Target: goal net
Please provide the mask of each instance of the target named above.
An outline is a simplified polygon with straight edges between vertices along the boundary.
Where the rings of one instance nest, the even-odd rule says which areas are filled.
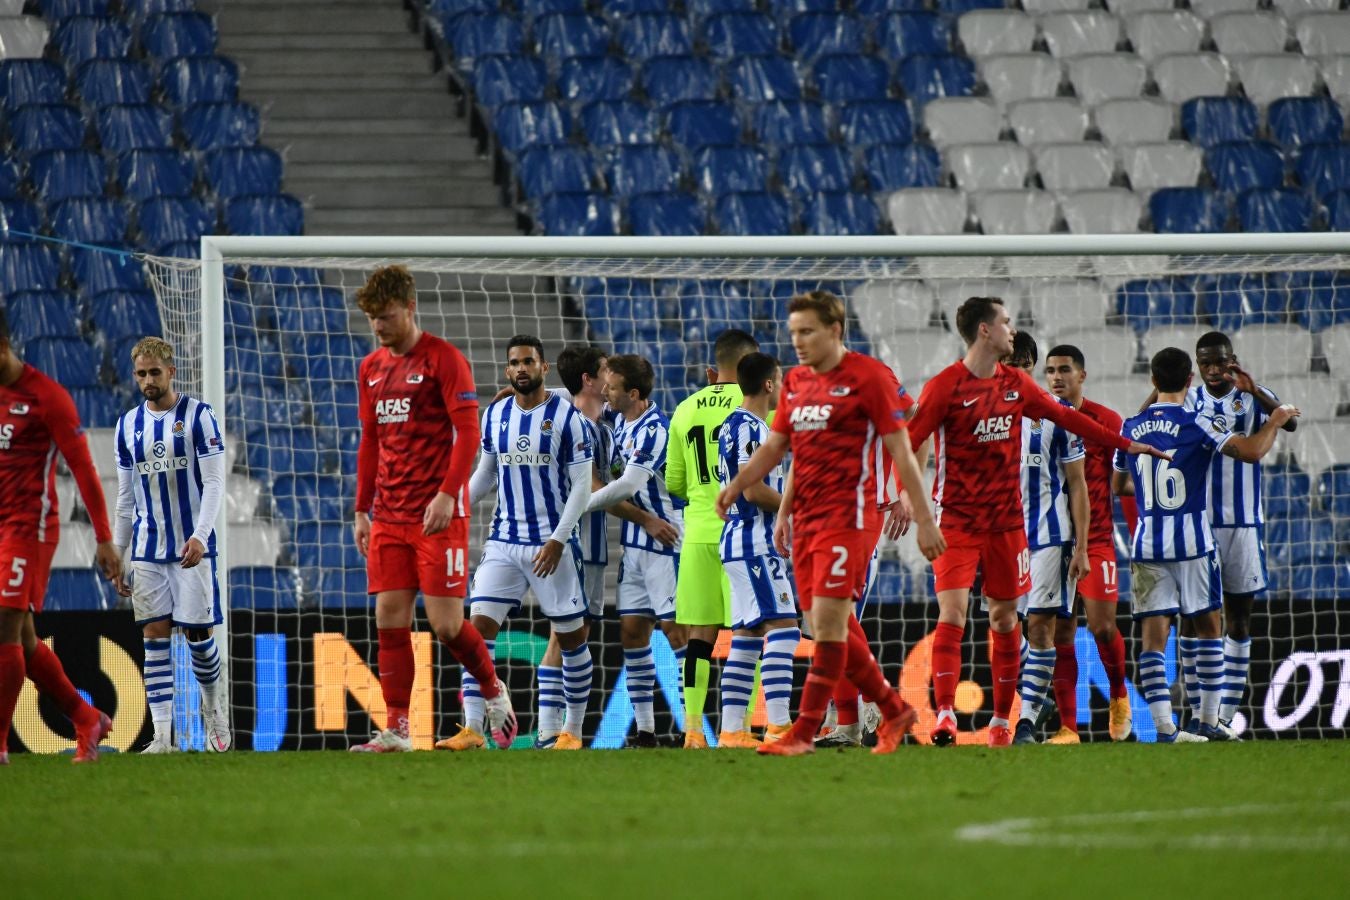
[[[550,363],[566,345],[590,342],[610,353],[639,353],[657,372],[653,401],[666,413],[703,384],[713,341],[728,326],[746,329],[787,366],[796,363],[785,325],[787,301],[796,293],[823,287],[843,297],[849,310],[848,344],[887,362],[916,397],[929,377],[963,353],[953,329],[955,307],[968,295],[998,295],[1044,353],[1057,343],[1075,344],[1087,359],[1086,395],[1129,416],[1150,393],[1147,358],[1167,345],[1192,351],[1202,332],[1224,330],[1252,375],[1305,412],[1296,433],[1282,435],[1263,469],[1265,563],[1270,582],[1253,615],[1252,670],[1235,726],[1261,738],[1342,734],[1350,705],[1349,570],[1337,549],[1350,533],[1350,420],[1340,418],[1350,346],[1350,237],[1321,235],[1018,239],[708,239],[704,240],[207,238],[202,261],[148,259],[167,335],[182,351],[178,378],[221,408],[231,458],[224,545],[237,745],[260,750],[345,747],[383,724],[372,601],[351,531],[358,440],[356,372],[374,343],[352,296],[375,267],[400,262],[417,277],[419,326],[454,343],[471,362],[482,408],[504,383],[506,340],[517,333],[538,335]],[[910,537],[884,544],[863,622],[887,674],[932,721],[927,647],[937,618],[930,571]],[[605,617],[591,632],[597,672],[586,729],[588,746],[621,747],[632,726],[613,608],[620,550],[612,516]],[[425,749],[460,720],[459,668],[430,635],[420,611],[415,628],[414,743]],[[549,629],[529,597],[495,643],[495,657],[521,717],[521,745],[529,744],[537,707],[535,672]],[[964,672],[958,701],[963,740],[981,741],[991,710],[986,627],[976,608],[966,634]],[[1078,628],[1078,724],[1085,737],[1106,739],[1107,680],[1093,638]],[[683,727],[677,662],[657,630],[658,730],[671,737]],[[1119,620],[1135,670],[1124,525],[1116,519],[1122,601]],[[477,559],[494,499],[473,510],[471,555]],[[1136,733],[1144,741],[1154,736],[1146,705],[1131,682]],[[719,727],[715,665],[707,728]],[[798,649],[798,690],[811,648],[806,640]],[[1170,650],[1168,676],[1182,681]]]

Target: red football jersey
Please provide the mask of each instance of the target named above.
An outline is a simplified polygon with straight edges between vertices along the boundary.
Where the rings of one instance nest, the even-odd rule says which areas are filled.
[[[973,533],[1001,532],[1024,528],[1020,483],[1022,418],[1049,419],[1087,441],[1109,444],[1111,448],[1127,448],[1130,442],[1054,399],[1023,370],[999,364],[992,378],[976,378],[962,361],[955,362],[925,384],[916,413],[908,423],[912,445],[916,448],[931,434],[936,433],[934,453],[938,473],[932,493],[939,525]]]
[[[879,476],[877,483],[877,503],[879,507],[886,507],[897,498],[903,487],[893,472],[894,462],[879,439],[875,444],[875,466]],[[916,405],[915,400],[897,380],[898,405],[903,415],[908,418]]]
[[[0,505],[0,535],[7,534],[53,543],[59,539],[60,514],[56,491],[56,459],[58,452],[64,457],[77,481],[99,543],[111,539],[106,503],[73,400],[64,387],[31,365],[25,365],[15,384],[0,387]]]
[[[772,429],[789,437],[794,469],[794,533],[803,534],[829,527],[879,528],[880,522],[875,446],[881,436],[905,427],[897,380],[889,368],[871,357],[849,350],[837,367],[821,375],[806,366],[793,367],[785,376]]]
[[[427,506],[441,490],[456,494],[455,517],[469,516],[467,478],[452,486],[446,484],[453,448],[457,440],[465,440],[477,447],[477,393],[467,359],[447,341],[425,332],[409,352],[399,357],[382,346],[364,359],[359,370],[358,402],[362,428],[362,458],[371,459],[367,441],[378,446],[377,465],[358,464],[357,511],[371,512],[373,519],[391,523],[421,523]],[[472,408],[476,427],[460,436],[451,421],[452,414]]]
[[[1113,546],[1113,501],[1111,487],[1114,451],[1101,445],[1087,444],[1086,448],[1085,473],[1090,507],[1089,546]],[[1079,410],[1109,431],[1119,434],[1123,426],[1123,418],[1112,409],[1085,398]]]

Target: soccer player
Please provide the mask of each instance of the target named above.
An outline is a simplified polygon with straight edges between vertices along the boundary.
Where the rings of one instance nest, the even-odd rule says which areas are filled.
[[[1089,497],[1084,475],[1085,450],[1080,439],[1047,419],[1025,419],[1022,424],[1022,470],[1023,510],[1030,560],[1030,592],[1024,596],[1028,655],[1023,665],[1020,689],[1022,704],[1013,743],[1036,743],[1036,724],[1049,693],[1060,649],[1054,643],[1056,622],[1073,617],[1074,584],[1088,572]],[[1037,343],[1028,332],[1015,333],[1011,365],[1031,374],[1039,360]]]
[[[683,683],[686,749],[706,748],[702,724],[709,683],[712,654],[720,629],[731,626],[731,590],[719,551],[724,525],[714,509],[718,488],[719,435],[724,422],[741,403],[743,396],[737,382],[737,366],[742,358],[759,349],[754,337],[737,328],[723,332],[714,343],[715,367],[707,368],[708,385],[678,404],[671,418],[665,485],[671,494],[686,501],[683,541],[678,566],[675,607],[677,623],[688,628]]]
[[[1158,398],[1143,411],[1125,421],[1123,433],[1173,455],[1171,461],[1144,457],[1130,462],[1118,453],[1114,462],[1113,491],[1137,497],[1139,516],[1132,543],[1133,615],[1141,625],[1142,650],[1138,663],[1139,681],[1162,743],[1229,740],[1217,724],[1225,677],[1220,616],[1220,574],[1214,534],[1207,511],[1213,458],[1218,454],[1253,465],[1272,449],[1278,430],[1300,412],[1290,404],[1276,407],[1255,434],[1235,435],[1226,422],[1208,412],[1184,408],[1192,378],[1191,359],[1184,350],[1168,347],[1154,355],[1149,365]],[[1164,655],[1174,617],[1178,612],[1192,623],[1197,640],[1197,671],[1201,699],[1198,732],[1179,731],[1173,721],[1171,698],[1165,674]]]
[[[95,561],[104,576],[113,581],[121,574],[121,558],[113,544],[105,500],[70,393],[53,380],[19,358],[14,351],[5,314],[0,309],[0,494],[4,499],[0,506],[0,765],[8,764],[8,737],[18,696],[25,677],[32,679],[40,692],[50,697],[74,725],[78,743],[74,763],[97,761],[99,741],[111,730],[111,719],[85,701],[71,684],[56,654],[35,635],[34,615],[42,611],[50,566],[59,538],[60,515],[55,482],[56,454],[64,457],[75,479],[94,528],[97,544]]]
[[[733,636],[730,651],[721,675],[721,732],[717,741],[720,748],[753,748],[760,744],[744,727],[754,685],[756,665],[763,659],[761,675],[768,721],[766,741],[780,740],[789,731],[794,651],[801,637],[787,562],[778,552],[773,541],[775,518],[781,502],[784,478],[781,461],[762,481],[747,486],[742,497],[730,509],[722,531],[719,555],[730,583]],[[719,428],[717,478],[725,487],[769,438],[769,400],[778,393],[782,378],[776,358],[753,351],[739,360],[736,371],[742,401]]]
[[[961,665],[961,646],[970,592],[978,569],[982,570],[989,612],[994,704],[988,739],[991,746],[1009,746],[1012,736],[1008,722],[1018,678],[1021,643],[1016,601],[1030,589],[1030,565],[1019,484],[1022,418],[1048,419],[1084,440],[1134,452],[1157,452],[1146,445],[1128,441],[1053,399],[1026,373],[998,362],[1012,354],[1015,330],[1000,298],[971,297],[956,312],[957,329],[967,346],[967,354],[927,382],[909,426],[909,437],[915,449],[936,432],[937,476],[932,492],[947,549],[933,564],[940,612],[932,646],[933,689],[939,715],[930,739],[940,747],[955,743],[957,727],[953,706]]]
[[[624,555],[619,567],[619,634],[633,715],[637,722],[636,748],[656,748],[656,661],[652,654],[652,631],[658,621],[678,660],[684,653],[685,630],[675,623],[675,568],[680,549],[679,537],[671,541],[656,537],[633,522],[625,521],[620,536]],[[642,511],[657,516],[677,530],[683,530],[682,502],[670,496],[665,479],[670,425],[665,416],[650,399],[655,378],[651,363],[635,354],[622,354],[605,360],[605,399],[618,415],[614,437],[617,458],[623,460],[623,473],[592,495],[586,510],[608,509],[621,500],[630,500]]]
[[[368,561],[368,590],[376,596],[376,623],[379,634],[378,670],[388,717],[385,729],[352,749],[359,752],[410,752],[408,712],[415,670],[411,634],[415,595],[421,588],[431,629],[452,655],[476,679],[487,705],[491,736],[501,748],[509,747],[517,731],[516,717],[481,634],[464,619],[468,530],[467,484],[477,444],[468,438],[477,432],[477,393],[467,361],[450,343],[421,330],[416,321],[416,287],[408,269],[395,265],[376,269],[355,296],[380,346],[363,360],[358,375],[358,399],[362,430],[359,448],[354,530],[355,545]]]
[[[218,580],[215,522],[223,500],[226,475],[224,437],[210,405],[175,390],[174,347],[158,337],[145,337],[131,351],[133,376],[144,401],[118,419],[115,443],[118,490],[113,541],[120,555],[131,549],[132,584],[117,579],[118,592],[131,598],[136,623],[142,627],[145,658],[144,681],[155,734],[142,753],[159,754],[175,752],[172,732],[174,679],[171,657],[171,628],[182,628],[190,651],[193,672],[201,692],[201,709],[208,751],[225,753],[231,746],[228,691],[219,683],[220,659],[212,628],[223,621]]]
[[[580,750],[583,724],[592,682],[593,664],[584,628],[587,606],[582,584],[581,556],[574,531],[592,492],[594,438],[584,416],[560,395],[543,387],[548,367],[539,338],[530,335],[517,335],[508,340],[506,376],[515,394],[493,403],[482,417],[482,454],[469,486],[471,504],[495,489],[497,500],[491,531],[473,579],[471,621],[491,647],[507,615],[519,607],[527,590],[532,590],[560,646],[566,718],[551,749]],[[483,747],[482,722],[486,712],[473,673],[464,672],[465,722],[458,735],[436,746],[454,751]]]
[[[1109,686],[1109,735],[1113,741],[1126,741],[1133,728],[1126,678],[1125,642],[1116,624],[1118,586],[1111,484],[1113,450],[1102,445],[1086,445],[1085,476],[1089,501],[1088,574],[1076,582],[1089,632],[1093,635]],[[1085,359],[1079,348],[1063,343],[1052,348],[1045,358],[1045,374],[1049,390],[1112,433],[1120,433],[1123,420],[1118,413],[1085,397],[1083,388],[1087,375]],[[1053,681],[1055,702],[1059,711],[1061,728],[1047,743],[1078,744],[1077,717],[1077,691],[1078,669],[1075,649],[1076,617],[1055,621],[1055,671]],[[1122,498],[1132,506],[1134,498]]]
[[[841,299],[823,290],[794,296],[789,303],[789,331],[801,365],[786,374],[770,435],[717,497],[718,514],[725,517],[747,488],[762,481],[791,449],[796,474],[793,507],[780,511],[775,534],[787,528],[781,517],[791,515],[791,551],[801,606],[810,613],[816,652],[802,694],[798,717],[784,738],[758,747],[760,753],[792,756],[809,754],[839,677],[847,676],[867,700],[878,703],[884,716],[873,753],[893,753],[918,716],[886,680],[853,613],[853,604],[864,591],[867,567],[882,530],[882,515],[878,508],[873,441],[882,440],[910,497],[921,549],[930,560],[941,553],[944,542],[923,496],[920,469],[904,437],[905,419],[899,404],[899,385],[892,371],[881,362],[846,348],[843,337],[846,315]]]

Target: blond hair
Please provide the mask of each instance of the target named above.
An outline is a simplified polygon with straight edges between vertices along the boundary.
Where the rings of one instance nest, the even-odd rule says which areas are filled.
[[[408,268],[402,265],[390,265],[375,270],[356,294],[356,304],[367,315],[375,316],[383,314],[391,303],[409,307],[416,298],[416,289],[414,279]]]
[[[149,336],[141,339],[133,348],[131,352],[131,359],[133,363],[142,356],[146,356],[172,366],[174,358],[173,346],[159,337]]]
[[[789,313],[804,311],[815,311],[825,328],[837,323],[842,327],[846,325],[846,311],[842,300],[833,293],[823,290],[816,290],[796,295],[790,299],[788,309]]]

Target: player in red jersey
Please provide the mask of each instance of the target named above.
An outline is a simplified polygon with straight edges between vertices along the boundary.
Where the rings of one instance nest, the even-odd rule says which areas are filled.
[[[953,708],[961,661],[960,651],[970,591],[978,569],[982,570],[991,628],[994,710],[988,737],[991,747],[1012,744],[1008,721],[1018,682],[1021,638],[1016,601],[1030,589],[1029,562],[1020,486],[1022,418],[1048,419],[1087,441],[1134,453],[1155,452],[1146,445],[1130,442],[1076,411],[1053,401],[1025,371],[998,362],[1012,354],[1015,330],[1000,298],[972,297],[957,310],[957,328],[968,347],[965,357],[943,370],[925,385],[915,414],[909,422],[909,437],[916,451],[934,433],[938,475],[932,492],[947,550],[933,562],[940,611],[931,651],[937,724],[930,738],[941,747],[955,742],[957,728]]]
[[[802,693],[798,717],[785,737],[757,748],[762,754],[795,756],[813,752],[816,735],[838,680],[846,675],[866,700],[879,704],[883,716],[874,753],[892,753],[918,717],[886,680],[853,613],[853,603],[863,595],[868,565],[882,530],[882,511],[878,508],[873,443],[880,439],[895,462],[896,471],[911,500],[920,547],[930,560],[942,552],[943,541],[923,494],[921,471],[904,437],[905,419],[899,403],[899,383],[888,367],[874,359],[847,349],[843,342],[845,311],[842,301],[826,291],[795,296],[789,303],[789,329],[800,364],[786,375],[769,438],[718,496],[717,507],[722,518],[748,485],[759,482],[791,449],[795,471],[793,504],[791,509],[792,557],[801,605],[810,614],[816,653]]]
[[[111,730],[111,719],[81,698],[52,649],[37,639],[33,616],[42,610],[51,563],[59,538],[59,512],[55,482],[56,454],[63,456],[76,480],[96,533],[96,564],[111,582],[121,574],[121,558],[113,544],[105,499],[72,398],[62,386],[15,355],[11,345],[7,321],[0,310],[0,644],[0,766],[8,763],[8,738],[16,703],[26,676],[74,722],[77,739],[76,763],[96,761],[99,741]]]
[[[359,446],[354,535],[357,548],[368,559],[368,591],[376,596],[376,623],[379,634],[378,670],[387,711],[386,728],[369,741],[351,748],[360,752],[395,752],[412,750],[407,717],[415,671],[411,627],[416,592],[421,588],[431,629],[456,660],[477,679],[487,705],[490,732],[499,746],[508,748],[517,731],[515,715],[480,632],[463,617],[467,582],[468,520],[467,485],[478,442],[477,393],[467,361],[451,344],[420,329],[416,322],[416,290],[412,274],[403,266],[388,266],[375,271],[355,297],[381,346],[363,360],[358,376],[358,405],[363,429]]]
[[[1109,734],[1113,741],[1124,741],[1132,731],[1132,718],[1126,683],[1126,657],[1123,637],[1116,625],[1118,588],[1111,487],[1113,453],[1102,445],[1088,445],[1085,466],[1090,512],[1088,541],[1089,575],[1077,582],[1077,592],[1109,682]],[[1052,392],[1109,431],[1120,434],[1123,418],[1111,409],[1084,397],[1083,387],[1087,374],[1081,349],[1065,343],[1050,349],[1045,361],[1046,384]],[[1057,620],[1055,634],[1056,664],[1053,679],[1054,697],[1061,717],[1061,730],[1046,743],[1077,743],[1077,691],[1078,667],[1074,649],[1077,618]]]

